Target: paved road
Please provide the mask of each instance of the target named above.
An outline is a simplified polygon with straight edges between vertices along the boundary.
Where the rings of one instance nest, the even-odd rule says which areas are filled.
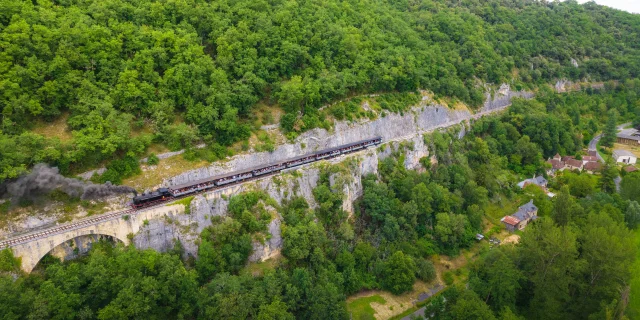
[[[603,134],[598,134],[600,135],[596,135],[589,143],[588,151],[596,151],[596,155],[599,161],[603,163],[604,163],[604,159],[603,158],[597,150],[597,144],[601,138],[602,138]]]
[[[597,151],[597,144],[601,138],[602,138],[603,134],[599,134],[594,137],[589,143],[588,150],[591,151]],[[618,131],[622,130],[627,126],[631,124],[631,122],[628,122],[617,126]],[[597,153],[597,157],[600,162],[604,162],[604,160],[598,152]]]
[[[597,144],[601,138],[602,138],[603,134],[598,134],[600,135],[596,135],[589,143],[589,145],[588,147],[589,151],[593,151],[597,150]]]
[[[599,134],[594,137],[589,143],[588,151],[596,151],[597,156],[599,161],[603,163],[604,163],[604,160],[597,150],[597,145],[598,141],[602,138],[603,134]],[[621,177],[617,176],[614,180],[616,186],[617,192],[618,190],[619,192],[620,188]],[[628,122],[617,126],[618,131],[622,130],[627,126],[631,124],[631,122]]]

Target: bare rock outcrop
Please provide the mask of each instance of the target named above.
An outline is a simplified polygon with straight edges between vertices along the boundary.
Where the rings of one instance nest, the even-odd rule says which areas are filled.
[[[409,169],[421,168],[420,159],[431,156],[423,137],[424,133],[455,125],[462,124],[459,136],[464,136],[467,122],[479,116],[501,110],[508,106],[514,97],[530,98],[533,94],[526,92],[512,92],[508,86],[502,86],[493,98],[489,95],[482,109],[474,115],[465,109],[455,110],[439,105],[430,104],[427,99],[403,114],[392,113],[374,120],[368,120],[357,123],[336,122],[333,130],[315,129],[303,134],[293,143],[281,145],[274,151],[239,155],[222,164],[218,163],[208,167],[190,171],[164,181],[163,185],[178,184],[230,171],[243,169],[283,160],[322,149],[341,145],[376,136],[381,136],[385,145],[329,160],[347,169],[330,176],[331,186],[344,193],[343,210],[353,214],[353,201],[362,195],[362,176],[369,174],[378,174],[378,162],[396,152],[403,152],[405,156],[404,166]],[[318,184],[321,163],[315,163],[291,171],[219,190],[193,200],[190,214],[177,214],[164,221],[150,221],[145,229],[133,238],[138,248],[152,248],[164,252],[173,246],[173,239],[179,239],[189,255],[196,255],[198,234],[207,226],[211,225],[211,216],[225,216],[229,197],[249,190],[263,190],[279,204],[295,196],[304,197],[312,207],[316,205],[312,191]],[[262,261],[279,254],[282,244],[281,228],[282,217],[276,216],[268,226],[269,238],[262,242],[256,241],[249,261]]]

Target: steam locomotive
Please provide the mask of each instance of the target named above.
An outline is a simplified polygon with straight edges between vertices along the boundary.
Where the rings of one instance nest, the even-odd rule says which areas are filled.
[[[173,186],[166,188],[160,188],[155,191],[145,194],[134,196],[131,206],[135,209],[143,208],[180,197],[232,184],[239,183],[254,178],[279,172],[286,169],[325,159],[333,158],[342,154],[346,154],[358,151],[371,146],[378,145],[382,142],[382,137],[375,137],[375,138],[364,140],[341,146],[327,149],[280,162],[268,164],[263,166],[236,171],[229,173]]]

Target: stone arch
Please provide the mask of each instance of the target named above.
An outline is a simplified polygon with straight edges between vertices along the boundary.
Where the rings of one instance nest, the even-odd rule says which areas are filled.
[[[82,229],[78,230],[73,230],[72,232],[62,233],[38,240],[35,245],[40,250],[30,250],[26,253],[29,257],[29,259],[22,258],[22,268],[25,272],[30,273],[46,255],[52,252],[53,250],[69,241],[82,237],[90,236],[94,235],[99,236],[107,236],[112,238],[127,245],[129,243],[128,238],[124,237],[113,232],[96,231],[92,229]],[[68,238],[69,233],[73,233],[73,237]]]

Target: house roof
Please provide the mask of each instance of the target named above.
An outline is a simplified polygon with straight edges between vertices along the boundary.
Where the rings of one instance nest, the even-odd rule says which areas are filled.
[[[640,141],[640,133],[638,130],[634,129],[627,129],[620,131],[617,135],[618,138],[621,138],[635,140]]]
[[[589,156],[597,157],[597,151],[595,150],[589,150],[588,152]]]
[[[575,157],[573,156],[562,156],[561,159],[564,162],[569,161],[567,160],[575,159]]]
[[[626,172],[631,172],[638,171],[638,169],[634,166],[627,166],[623,168]]]
[[[562,161],[554,159],[550,159],[550,160],[546,161],[551,164],[553,169],[561,169],[565,167],[565,165]]]
[[[534,215],[529,214],[534,211],[537,211],[538,208],[533,204],[533,200],[530,200],[529,202],[519,207],[517,212],[511,215],[515,217],[519,220],[525,220],[530,218]]]
[[[583,156],[582,159],[584,161],[598,161],[597,156]]]
[[[542,176],[538,176],[531,180],[533,180],[535,181],[534,183],[540,186],[545,185],[549,182]]]
[[[629,151],[620,149],[617,149],[613,151],[613,157],[617,159],[619,157],[625,156],[632,157],[636,158],[635,154],[634,154]]]
[[[579,160],[574,159],[570,159],[565,162],[567,166],[569,166],[581,168],[583,166],[583,162]]]
[[[560,158],[562,157],[558,154],[560,153],[557,153],[553,156],[554,160],[556,158]]]
[[[584,169],[589,171],[593,171],[598,170],[601,168],[601,164],[597,162],[593,161],[590,161],[584,164]]]
[[[520,222],[520,220],[513,216],[506,216],[501,219],[501,222],[503,222],[510,225],[515,226]]]
[[[520,188],[524,188],[526,185],[530,184],[534,184],[540,186],[544,186],[546,185],[548,181],[543,177],[542,176],[538,176],[533,178],[532,178],[521,181],[517,184]]]

